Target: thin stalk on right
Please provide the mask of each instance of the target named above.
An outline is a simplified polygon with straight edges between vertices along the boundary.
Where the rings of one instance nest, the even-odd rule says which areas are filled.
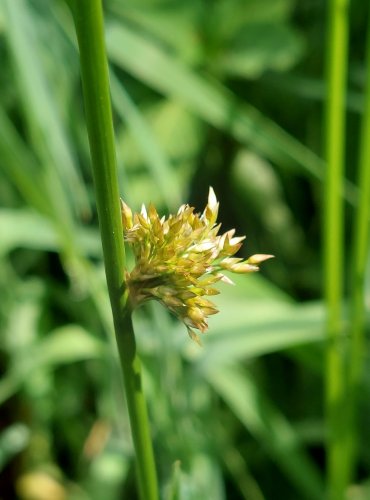
[[[353,477],[356,465],[358,440],[357,429],[357,419],[359,399],[359,392],[363,371],[363,361],[365,342],[365,322],[366,318],[365,301],[365,278],[369,249],[370,188],[370,64],[370,14],[368,20],[366,56],[366,78],[364,110],[361,132],[361,140],[359,148],[359,170],[358,174],[359,202],[356,212],[354,224],[353,247],[351,262],[351,282],[350,321],[351,327],[350,334],[350,356],[348,390],[350,412],[348,426],[348,451],[350,476]]]
[[[344,411],[346,402],[346,385],[344,369],[342,317],[344,245],[343,186],[345,155],[345,107],[347,64],[348,26],[348,0],[329,0],[327,16],[328,22],[328,31],[326,61],[327,91],[326,100],[325,143],[325,158],[327,162],[326,179],[324,193],[324,217],[323,246],[324,268],[324,293],[327,310],[327,347],[325,377],[325,388],[327,436],[326,450],[327,456],[327,500],[342,500],[348,483],[347,463],[345,455],[345,446],[342,436],[345,425]]]

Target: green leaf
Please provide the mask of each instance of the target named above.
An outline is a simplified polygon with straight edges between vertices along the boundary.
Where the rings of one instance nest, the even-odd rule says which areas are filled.
[[[16,210],[6,209],[0,209],[0,233],[2,237],[0,248],[0,253],[4,254],[16,248],[26,248],[45,251],[61,251],[61,242],[55,227],[49,219],[29,209],[20,209]],[[100,257],[102,253],[99,235],[97,230],[88,229],[84,227],[76,227],[76,239],[84,254],[89,256]]]
[[[93,336],[82,327],[78,325],[67,325],[54,330],[35,346],[33,348],[35,355],[39,359],[38,363],[42,365],[56,366],[57,365],[100,358],[106,353],[106,347],[105,343]]]
[[[203,370],[213,365],[219,366],[240,360],[259,356],[295,347],[325,341],[325,310],[323,304],[319,303],[291,306],[275,302],[263,301],[250,302],[241,300],[237,303],[230,303],[221,307],[219,317],[210,322],[210,333],[204,337],[204,350],[198,362]]]

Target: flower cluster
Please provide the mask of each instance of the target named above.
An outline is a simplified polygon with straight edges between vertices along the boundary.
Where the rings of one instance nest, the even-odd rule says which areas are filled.
[[[227,283],[234,284],[223,272],[246,273],[258,271],[258,265],[272,255],[257,254],[244,261],[233,256],[240,248],[245,237],[234,237],[235,229],[218,236],[221,224],[216,224],[219,204],[212,188],[210,187],[207,206],[202,214],[194,213],[194,208],[183,204],[175,215],[160,218],[154,206],[150,205],[147,210],[143,204],[141,212],[133,214],[129,207],[121,200],[123,229],[125,241],[132,247],[135,258],[135,266],[131,272],[125,275],[132,307],[136,307],[145,301],[155,299],[163,304],[186,325],[190,337],[199,343],[199,337],[191,328],[197,329],[203,333],[208,329],[207,317],[218,312],[217,308],[207,297],[220,293],[213,285],[220,280]]]

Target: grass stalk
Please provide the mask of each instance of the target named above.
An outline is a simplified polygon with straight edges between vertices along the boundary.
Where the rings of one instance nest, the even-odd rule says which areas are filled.
[[[132,434],[136,453],[139,492],[142,500],[158,500],[158,490],[154,459],[145,399],[142,388],[140,359],[137,354],[130,309],[127,298],[127,292],[124,281],[125,256],[123,244],[115,147],[109,86],[108,68],[104,40],[103,16],[101,0],[68,0],[75,24],[80,54],[81,73],[87,125],[92,161],[96,199],[103,250],[106,275],[120,360],[123,373]]]
[[[323,246],[324,268],[324,292],[327,309],[327,331],[328,339],[325,376],[326,385],[327,457],[327,500],[342,500],[348,481],[347,464],[345,454],[345,444],[342,439],[345,422],[344,414],[346,391],[346,381],[344,371],[342,324],[342,311],[344,250],[343,203],[342,198],[345,156],[345,108],[348,38],[348,0],[329,0],[327,17],[329,25],[328,32],[326,60],[327,84],[325,137],[325,153],[327,164],[327,171],[324,195],[324,223]]]
[[[348,383],[349,389],[349,405],[350,409],[348,451],[350,476],[352,476],[355,468],[357,443],[358,439],[356,427],[358,399],[362,376],[365,333],[365,277],[369,245],[370,192],[370,109],[370,18],[369,16],[367,36],[365,104],[361,130],[358,177],[359,201],[354,223],[351,275],[351,314],[349,379]]]

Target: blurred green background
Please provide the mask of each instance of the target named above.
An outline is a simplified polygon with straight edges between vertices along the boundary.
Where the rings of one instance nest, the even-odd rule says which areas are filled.
[[[185,329],[155,303],[135,313],[135,328],[142,361],[162,497],[183,499],[312,500],[323,498],[324,471],[323,368],[325,310],[321,290],[322,158],[324,84],[325,3],[320,0],[106,0],[104,4],[121,194],[134,210],[151,200],[164,215],[186,201],[202,211],[211,184],[221,202],[220,219],[225,230],[233,227],[247,237],[242,254],[273,253],[277,259],[265,264],[260,274],[238,277],[236,287],[224,287],[216,301],[222,311],[212,319],[201,349],[189,340]],[[136,499],[133,450],[115,359],[111,315],[108,302],[96,214],[80,81],[78,55],[71,16],[63,0],[0,0],[0,373],[0,500]],[[350,230],[365,70],[364,61],[367,2],[355,0],[351,3],[351,22],[347,146],[347,223]],[[367,370],[360,401],[360,461],[351,498],[369,498],[370,437],[369,414],[370,377]]]

